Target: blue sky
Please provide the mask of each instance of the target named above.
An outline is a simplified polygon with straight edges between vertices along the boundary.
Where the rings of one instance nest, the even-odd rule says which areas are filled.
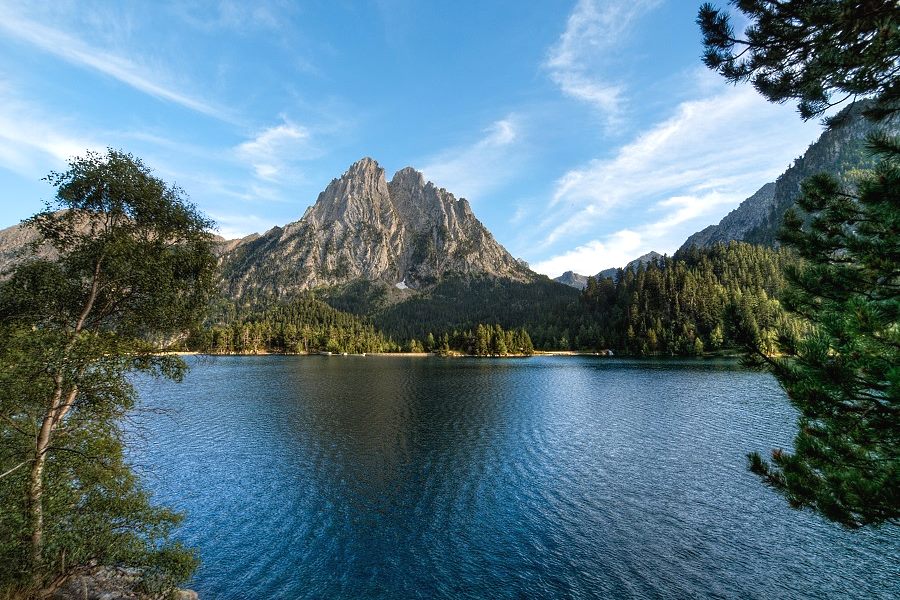
[[[792,105],[769,105],[748,86],[731,86],[700,64],[700,37],[694,20],[699,3],[685,0],[476,1],[432,2],[410,0],[277,2],[0,2],[0,227],[9,226],[39,210],[54,191],[40,178],[88,149],[120,148],[139,156],[163,179],[179,184],[230,238],[298,220],[326,184],[362,156],[372,156],[391,174],[408,164],[424,172],[427,178],[470,201],[477,216],[511,252],[552,277],[569,268],[588,275],[652,250],[671,254],[689,234],[718,220],[747,196],[782,172],[822,131],[818,122],[802,123]]]

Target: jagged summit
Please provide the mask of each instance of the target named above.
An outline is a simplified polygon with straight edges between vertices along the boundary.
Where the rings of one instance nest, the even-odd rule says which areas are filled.
[[[352,164],[342,176],[332,180],[300,220],[236,246],[223,256],[224,284],[232,296],[259,295],[276,297],[316,287],[338,285],[360,279],[418,288],[437,282],[446,274],[484,275],[527,281],[534,277],[533,273],[513,258],[475,217],[468,202],[425,180],[422,173],[409,166],[398,171],[388,183],[384,170],[373,158],[365,157]]]
[[[394,175],[391,181],[391,184],[398,184],[401,182],[408,182],[417,185],[423,186],[426,184],[424,176],[421,172],[410,166],[407,166],[397,171]]]

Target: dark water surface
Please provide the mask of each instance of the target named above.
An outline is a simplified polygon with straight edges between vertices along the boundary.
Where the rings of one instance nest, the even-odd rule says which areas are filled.
[[[188,512],[178,537],[200,549],[203,564],[192,585],[204,600],[250,598],[900,598],[900,527],[851,533],[806,512],[793,511],[745,469],[746,451],[791,446],[795,416],[774,378],[721,361],[682,362],[550,357],[514,360],[270,356],[199,359],[183,385],[142,380],[139,385],[145,407],[171,409],[168,414],[140,413],[132,455],[157,501]]]

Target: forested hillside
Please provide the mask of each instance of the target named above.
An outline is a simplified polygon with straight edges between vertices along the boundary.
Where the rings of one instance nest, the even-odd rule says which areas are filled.
[[[620,278],[590,278],[583,292],[545,279],[524,283],[496,278],[448,277],[427,293],[411,294],[366,281],[301,296],[295,301],[255,312],[226,301],[218,309],[210,327],[190,338],[191,348],[216,353],[295,352],[337,352],[454,351],[469,354],[508,354],[532,346],[542,350],[609,350],[628,355],[692,355],[737,348],[755,340],[774,342],[776,334],[797,326],[785,317],[778,299],[785,286],[785,268],[794,260],[788,252],[734,241],[704,249],[693,248],[671,257],[660,257],[622,272]]]
[[[396,339],[423,338],[430,332],[436,334],[453,330],[475,329],[479,323],[498,324],[505,329],[526,328],[538,348],[555,347],[560,334],[567,328],[577,304],[578,290],[540,277],[530,284],[501,278],[452,276],[446,278],[431,290],[391,303],[383,288],[362,284],[350,287],[328,295],[326,300],[335,307],[368,315],[378,327]]]
[[[778,300],[785,286],[785,268],[793,259],[786,250],[774,250],[733,241],[702,250],[696,248],[680,253],[674,257],[652,261],[635,271],[627,270],[619,281],[592,278],[580,297],[581,321],[573,331],[572,345],[577,348],[611,348],[620,352],[637,355],[658,354],[694,355],[745,344],[748,335],[759,339],[775,341],[776,333],[797,325],[789,323]]]
[[[357,353],[398,351],[400,347],[377,331],[368,320],[336,309],[310,295],[305,295],[288,304],[278,305],[264,311],[244,313],[237,310],[232,303],[221,308],[218,322],[193,334],[187,343],[190,349],[213,353],[251,353],[272,352],[299,353],[323,351]]]

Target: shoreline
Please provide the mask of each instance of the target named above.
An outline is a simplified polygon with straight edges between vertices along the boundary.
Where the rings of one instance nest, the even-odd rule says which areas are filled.
[[[318,356],[331,357],[384,357],[407,358],[464,358],[495,359],[541,357],[590,357],[610,359],[695,359],[699,360],[708,359],[742,359],[742,353],[712,353],[698,356],[662,355],[634,356],[625,354],[613,355],[602,352],[559,350],[537,350],[532,354],[478,355],[453,352],[444,354],[429,352],[378,352],[356,353],[337,353],[325,354],[317,352],[242,352],[214,353],[195,351],[182,351],[162,352],[158,355],[189,356],[218,357],[234,356],[243,357],[266,356],[303,356],[314,357]]]

